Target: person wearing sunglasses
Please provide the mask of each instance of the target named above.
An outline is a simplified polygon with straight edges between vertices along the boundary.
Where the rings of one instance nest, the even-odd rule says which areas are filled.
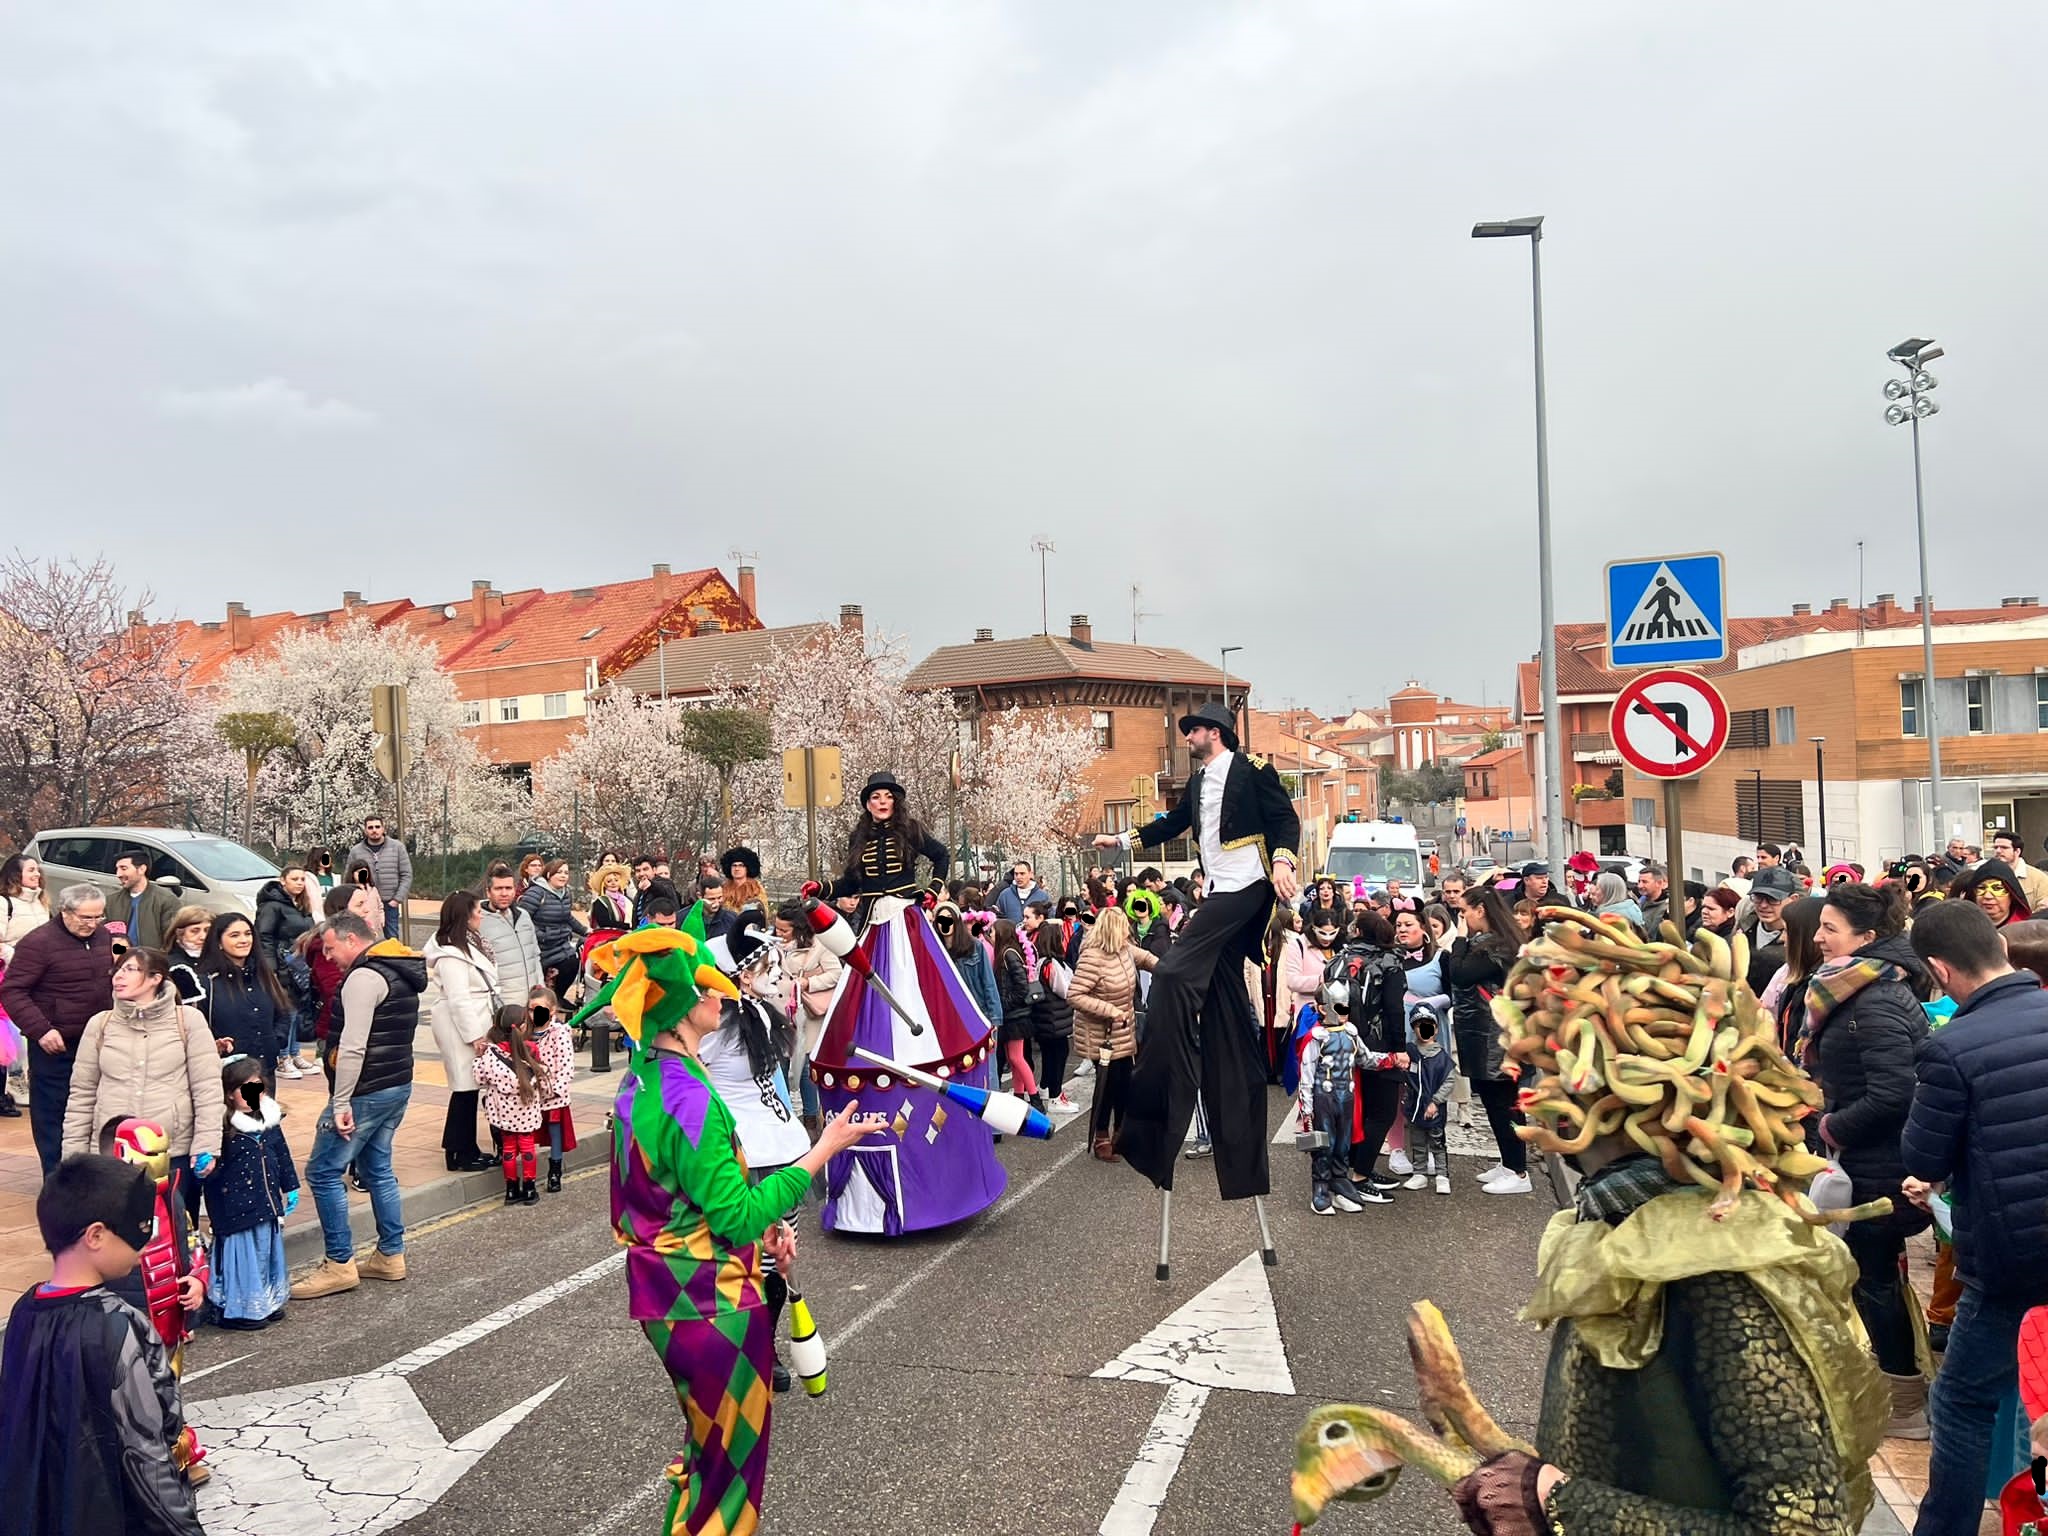
[[[2030,919],[2034,912],[2025,895],[2023,884],[2011,867],[1998,858],[1990,858],[1971,870],[1952,885],[1949,899],[1971,901],[1990,918],[1995,928]]]

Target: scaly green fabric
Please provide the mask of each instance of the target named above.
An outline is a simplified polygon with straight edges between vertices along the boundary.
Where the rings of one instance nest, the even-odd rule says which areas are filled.
[[[1837,1482],[1847,1490],[1856,1520],[1867,1510],[1872,1492],[1867,1468],[1889,1410],[1886,1386],[1869,1355],[1867,1340],[1850,1298],[1857,1267],[1845,1244],[1824,1229],[1803,1222],[1776,1198],[1747,1190],[1721,1222],[1707,1218],[1711,1191],[1669,1193],[1649,1200],[1616,1226],[1564,1212],[1551,1219],[1539,1248],[1537,1289],[1521,1317],[1539,1323],[1566,1322],[1589,1364],[1610,1371],[1639,1371],[1656,1361],[1665,1339],[1666,1287],[1715,1275],[1740,1276],[1766,1300],[1814,1385],[1831,1436]],[[1698,1341],[1703,1350],[1770,1353],[1770,1340],[1715,1339],[1708,1330]],[[1738,1370],[1725,1388],[1732,1391],[1743,1378]]]

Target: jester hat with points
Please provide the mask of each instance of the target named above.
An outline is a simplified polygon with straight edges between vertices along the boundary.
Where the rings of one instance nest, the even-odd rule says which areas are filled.
[[[627,1036],[636,1062],[644,1059],[655,1036],[678,1025],[696,1005],[705,990],[737,998],[737,987],[711,964],[701,934],[701,919],[695,912],[698,933],[655,926],[639,928],[592,950],[589,959],[598,970],[611,972],[611,979],[575,1013],[570,1022],[574,1026],[609,1005]]]

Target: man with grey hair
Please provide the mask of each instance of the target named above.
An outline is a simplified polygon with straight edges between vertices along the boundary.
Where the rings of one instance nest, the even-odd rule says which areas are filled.
[[[326,1254],[315,1270],[291,1287],[292,1300],[312,1299],[356,1288],[362,1277],[396,1282],[405,1279],[403,1204],[391,1161],[391,1146],[409,1102],[413,1076],[413,1040],[419,1024],[419,1000],[428,980],[423,957],[395,940],[382,939],[357,915],[345,912],[329,922],[321,938],[325,958],[343,974],[335,1005],[336,1062],[331,1101],[319,1121],[305,1173],[321,1224]],[[377,1233],[376,1252],[357,1263],[342,1170],[352,1162],[369,1192]]]
[[[18,942],[0,985],[0,1005],[23,1035],[27,1049],[31,1127],[43,1176],[47,1178],[61,1159],[63,1128],[77,1046],[91,1017],[112,1007],[111,977],[116,959],[111,935],[104,930],[105,896],[94,886],[80,883],[65,888],[58,894],[58,919],[35,928]]]

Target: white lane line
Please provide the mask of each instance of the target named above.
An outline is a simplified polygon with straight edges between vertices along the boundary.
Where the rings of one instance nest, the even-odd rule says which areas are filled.
[[[1128,1470],[1114,1502],[1098,1528],[1099,1536],[1149,1536],[1159,1515],[1212,1388],[1177,1381],[1168,1387],[1163,1403],[1145,1433],[1138,1455]]]
[[[971,1228],[926,1260],[887,1293],[857,1315],[827,1341],[828,1354],[834,1353],[902,1302],[909,1291],[952,1257],[977,1234]],[[582,1529],[576,1536],[602,1536],[642,1517],[644,1512],[669,1493],[666,1478],[631,1495],[607,1514]],[[1077,1144],[1019,1188],[1005,1195],[988,1213],[991,1219],[1024,1202],[1091,1146],[1086,1139],[1077,1139]]]
[[[180,1377],[181,1388],[199,1380],[209,1375],[249,1359],[252,1355],[244,1355],[226,1360],[197,1371],[189,1372]]]
[[[625,1267],[626,1251],[622,1248],[602,1260],[406,1354],[367,1374],[405,1376],[493,1333],[534,1312]]]

